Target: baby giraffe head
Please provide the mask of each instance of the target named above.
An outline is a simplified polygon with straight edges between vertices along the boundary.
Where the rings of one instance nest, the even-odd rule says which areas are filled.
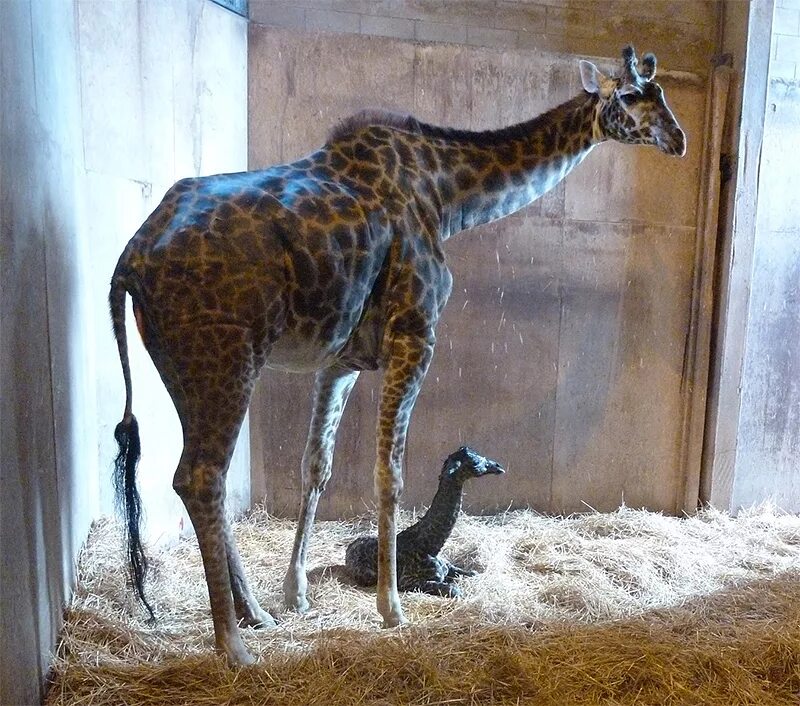
[[[468,479],[490,474],[503,474],[505,471],[500,464],[491,459],[485,458],[469,447],[463,446],[449,456],[445,461],[442,468],[440,479],[448,479],[463,482]]]
[[[595,65],[587,61],[580,61],[581,80],[585,91],[598,95],[599,101],[595,119],[595,135],[601,139],[606,138],[629,144],[652,144],[668,155],[684,156],[686,149],[686,137],[666,102],[662,88],[654,79],[656,72],[656,56],[650,52],[642,57],[641,72],[637,67],[638,62],[633,47],[629,45],[622,51],[623,65],[621,73],[618,77],[606,77]]]

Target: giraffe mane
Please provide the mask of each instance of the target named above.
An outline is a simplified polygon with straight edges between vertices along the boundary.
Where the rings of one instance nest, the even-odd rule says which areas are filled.
[[[422,132],[421,125],[417,119],[408,114],[404,114],[378,109],[364,109],[343,119],[329,132],[328,142],[334,142],[352,134],[365,127],[374,126],[388,127],[414,133]]]
[[[409,114],[403,114],[377,109],[368,109],[360,111],[340,121],[330,132],[328,138],[329,143],[348,137],[361,129],[374,126],[387,127],[432,138],[484,144],[488,146],[501,143],[507,140],[526,136],[535,123],[543,124],[568,113],[572,103],[584,99],[582,95],[524,122],[502,128],[478,131],[449,127],[439,126],[423,122]]]

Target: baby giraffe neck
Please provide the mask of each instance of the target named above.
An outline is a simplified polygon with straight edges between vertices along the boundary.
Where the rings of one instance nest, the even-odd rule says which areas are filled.
[[[450,477],[441,479],[438,489],[427,512],[413,525],[402,532],[398,536],[398,547],[404,546],[406,542],[417,550],[432,555],[438,554],[451,533],[461,510],[463,493],[463,483]]]

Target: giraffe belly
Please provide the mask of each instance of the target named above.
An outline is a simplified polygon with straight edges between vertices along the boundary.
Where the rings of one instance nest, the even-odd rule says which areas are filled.
[[[273,345],[267,358],[265,366],[270,369],[299,373],[310,372],[329,366],[335,359],[337,350],[334,344],[323,345],[314,340],[309,340],[295,332],[285,332]]]
[[[307,372],[330,366],[335,363],[353,370],[375,369],[379,366],[383,329],[387,313],[384,298],[384,278],[378,278],[384,248],[375,248],[376,252],[363,263],[353,265],[332,256],[326,262],[327,277],[318,279],[329,283],[323,288],[321,281],[313,291],[297,285],[286,298],[286,313],[280,335],[274,338],[266,363],[267,367],[286,371]]]
[[[273,344],[265,364],[267,368],[290,372],[310,372],[336,364],[355,370],[373,370],[380,367],[382,328],[375,314],[368,312],[359,322],[344,333],[331,340],[323,342],[315,338],[308,338],[298,329],[286,330]]]

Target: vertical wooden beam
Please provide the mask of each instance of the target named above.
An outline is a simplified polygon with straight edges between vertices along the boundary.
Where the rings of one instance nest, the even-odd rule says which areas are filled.
[[[734,65],[740,64],[744,53],[743,77],[739,85],[741,92],[741,120],[733,136],[733,180],[727,190],[727,203],[723,203],[720,228],[722,244],[719,260],[720,273],[718,307],[718,323],[713,345],[712,377],[709,389],[709,400],[700,487],[700,499],[722,509],[730,509],[734,484],[740,409],[740,393],[745,350],[756,225],[756,209],[761,150],[765,117],[771,34],[774,0],[751,0],[750,3],[726,2],[723,9],[733,19],[725,29],[728,34],[722,48],[734,54]],[[737,38],[736,13],[747,13],[747,37]]]
[[[690,320],[685,349],[682,384],[685,388],[684,401],[682,464],[682,491],[678,499],[678,510],[689,513],[697,509],[700,493],[700,480],[707,397],[713,305],[713,288],[720,200],[720,160],[729,88],[732,70],[727,66],[716,66],[710,77],[706,106],[701,181],[699,194],[697,231]]]

